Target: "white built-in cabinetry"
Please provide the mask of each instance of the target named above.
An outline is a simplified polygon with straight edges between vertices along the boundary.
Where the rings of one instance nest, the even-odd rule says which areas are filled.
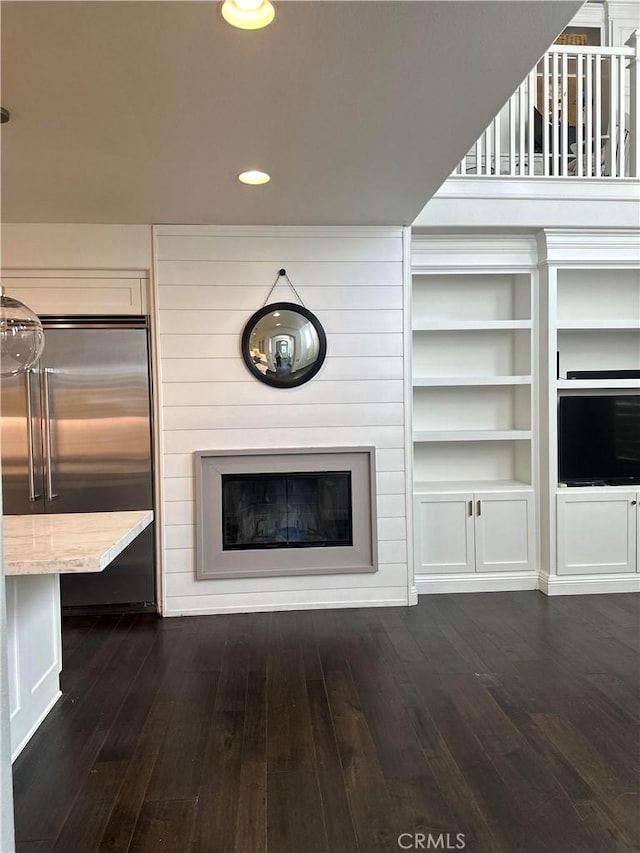
[[[147,295],[148,285],[148,273],[138,270],[78,270],[2,269],[2,282],[8,295],[21,301],[39,315],[144,315],[149,312]]]
[[[557,575],[570,575],[637,572],[639,566],[640,502],[640,491],[605,487],[565,490],[557,496]]]
[[[494,264],[484,251],[444,254],[437,238],[413,238],[412,315],[412,388],[415,576],[419,592],[446,590],[449,577],[455,589],[511,588],[516,574],[515,588],[535,588],[534,481],[535,464],[534,335],[534,310],[537,291],[537,273],[530,261],[530,244],[524,239],[517,261],[511,266]]]
[[[640,277],[637,232],[566,232],[550,230],[539,236],[539,250],[546,260],[542,265],[541,369],[541,434],[548,435],[548,452],[541,457],[541,517],[542,547],[541,587],[547,594],[628,591],[640,589],[638,570],[639,493],[635,485],[568,486],[558,480],[558,401],[563,396],[640,394],[640,378],[567,378],[571,371],[640,371]]]
[[[545,229],[534,234],[413,234],[412,255],[413,524],[416,585],[420,593],[433,592],[538,588],[549,594],[640,590],[640,493],[636,485],[569,487],[558,478],[558,401],[562,395],[640,394],[639,378],[569,379],[571,371],[640,371],[640,238],[637,230]]]
[[[417,493],[414,499],[414,522],[418,531],[415,545],[417,573],[455,573],[524,571],[532,569],[534,533],[533,526],[533,495],[531,491],[443,491],[433,493]]]

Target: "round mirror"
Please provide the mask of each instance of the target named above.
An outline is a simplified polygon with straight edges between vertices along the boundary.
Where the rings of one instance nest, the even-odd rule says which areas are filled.
[[[318,372],[324,361],[326,353],[326,335],[318,319],[307,308],[291,303],[281,302],[267,305],[252,315],[245,327],[242,338],[242,354],[246,365],[257,378],[274,387],[295,387],[308,381]]]

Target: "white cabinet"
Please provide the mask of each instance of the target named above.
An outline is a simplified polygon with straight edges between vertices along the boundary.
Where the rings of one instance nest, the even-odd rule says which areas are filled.
[[[559,575],[576,575],[610,573],[630,573],[638,570],[639,536],[640,529],[638,504],[640,500],[640,491],[612,489],[597,493],[589,492],[559,494],[557,498],[557,571]]]
[[[429,573],[475,572],[475,542],[473,508],[473,494],[427,494],[415,496],[414,521],[416,536],[415,548],[416,562],[416,574]]]
[[[147,275],[144,271],[66,270],[3,270],[2,279],[7,295],[21,301],[39,315],[143,315],[147,313]]]
[[[62,667],[61,642],[61,614],[59,584],[59,575],[30,575],[6,578],[7,650],[12,760],[15,759],[60,696],[59,678]]]
[[[416,574],[521,571],[531,570],[533,564],[534,544],[533,495],[531,491],[481,492],[445,492],[416,494],[414,507]]]

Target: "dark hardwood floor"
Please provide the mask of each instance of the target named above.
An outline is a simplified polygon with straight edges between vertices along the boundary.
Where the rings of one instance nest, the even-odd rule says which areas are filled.
[[[537,592],[426,596],[416,608],[323,611],[160,619],[149,616],[70,618],[64,625],[63,697],[14,766],[17,845],[19,853],[356,853],[425,849],[462,849],[476,853],[627,853],[638,849],[639,668],[640,596],[622,595],[546,598]]]

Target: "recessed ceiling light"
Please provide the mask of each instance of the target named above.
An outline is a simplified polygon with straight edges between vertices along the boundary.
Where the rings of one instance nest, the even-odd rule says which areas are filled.
[[[273,317],[278,317],[280,316],[280,312],[274,312]]]
[[[238,179],[245,184],[254,185],[259,185],[264,184],[270,181],[270,175],[264,172],[257,170],[248,170],[238,175]]]
[[[225,0],[221,7],[221,14],[228,23],[235,27],[243,29],[257,29],[265,27],[271,23],[275,16],[275,8],[269,0]]]

